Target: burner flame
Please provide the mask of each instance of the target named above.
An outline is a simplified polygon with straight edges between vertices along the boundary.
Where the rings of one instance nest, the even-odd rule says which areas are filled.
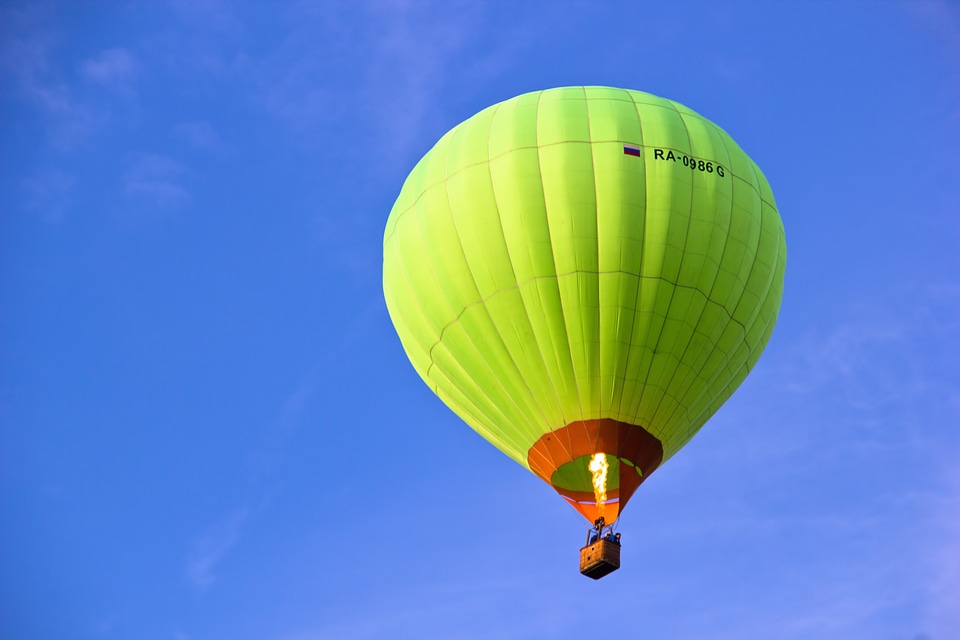
[[[592,481],[598,509],[602,513],[604,504],[607,498],[606,493],[606,486],[608,470],[609,466],[606,457],[605,453],[595,453],[588,464],[588,468],[592,475]]]

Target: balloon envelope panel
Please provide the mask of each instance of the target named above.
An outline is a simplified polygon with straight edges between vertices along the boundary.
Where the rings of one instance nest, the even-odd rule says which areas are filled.
[[[388,309],[407,354],[420,376],[452,410],[491,443],[545,480],[589,518],[599,513],[580,458],[606,452],[615,466],[606,516],[617,515],[636,486],[689,440],[742,382],[769,340],[780,305],[786,256],[783,226],[767,181],[755,164],[722,129],[680,104],[642,92],[604,87],[568,87],[525,94],[485,109],[445,134],[410,173],[388,219],[384,240],[384,291]]]

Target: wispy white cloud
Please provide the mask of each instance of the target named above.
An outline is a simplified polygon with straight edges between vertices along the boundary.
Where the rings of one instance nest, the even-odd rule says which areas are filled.
[[[938,492],[906,493],[898,489],[896,478],[873,485],[874,493],[887,495],[884,499],[863,499],[850,503],[844,485],[855,482],[863,468],[853,461],[829,480],[817,479],[806,454],[807,472],[799,488],[780,464],[749,472],[757,475],[751,489],[736,488],[734,474],[720,473],[725,489],[709,490],[709,496],[681,495],[658,497],[686,503],[686,508],[670,510],[670,521],[645,527],[643,544],[648,548],[672,548],[689,543],[698,579],[722,583],[737,578],[736,562],[741,562],[747,590],[738,585],[730,594],[716,593],[702,604],[676,632],[678,636],[705,638],[739,637],[748,638],[872,637],[886,628],[891,612],[913,608],[916,627],[905,631],[932,633],[934,638],[955,627],[945,623],[944,615],[953,615],[945,604],[955,602],[957,582],[956,538],[949,538],[940,522],[945,512],[958,517],[938,504],[945,496]],[[678,582],[658,585],[662,597],[682,597],[688,592],[703,594],[696,585],[684,584],[682,576]],[[734,495],[746,491],[750,496],[737,500]],[[918,603],[930,612],[922,617]],[[719,465],[706,465],[713,472]]]
[[[25,194],[24,209],[37,214],[45,221],[51,224],[60,223],[66,216],[72,207],[77,180],[74,175],[60,170],[53,169],[40,172],[24,180],[23,185]]]
[[[489,79],[509,67],[511,52],[498,45],[478,46],[476,25],[489,18],[487,6],[473,3],[361,2],[353,3],[299,3],[288,7],[285,18],[291,27],[278,47],[245,61],[243,73],[255,91],[255,101],[307,145],[323,147],[334,132],[348,131],[355,144],[337,149],[342,158],[361,155],[375,145],[377,166],[398,175],[408,170],[413,159],[427,150],[426,141],[437,138],[456,121],[445,113],[451,102],[445,92],[453,82],[465,76]],[[310,238],[329,264],[343,271],[368,277],[379,269],[378,239],[382,231],[366,214],[340,211],[329,213],[331,203],[322,202],[315,208],[324,212],[311,219]]]
[[[464,71],[455,67],[457,54],[473,42],[476,25],[485,19],[486,8],[482,5],[456,4],[446,3],[442,6],[411,2],[396,2],[367,6],[380,37],[375,40],[377,63],[370,66],[365,90],[378,108],[377,118],[381,124],[381,136],[389,140],[397,153],[402,153],[422,138],[427,120],[442,114],[437,108],[442,93],[450,81],[450,75]]]
[[[943,89],[956,98],[953,101],[954,107],[947,117],[949,124],[955,127],[960,127],[960,101],[956,97],[960,97],[960,5],[951,0],[916,0],[901,3],[907,13],[912,14],[929,33],[941,47],[942,54],[947,63],[945,67],[951,75],[953,82],[946,83]],[[948,209],[952,214],[953,208],[952,203]],[[949,100],[943,102],[950,104]]]
[[[137,64],[132,54],[124,48],[106,49],[99,54],[82,62],[80,66],[81,75],[91,82],[110,89],[125,91],[129,90],[130,84],[135,78],[137,71]]]
[[[958,353],[953,337],[960,323],[960,285],[948,281],[891,293],[891,298],[901,301],[893,308],[884,299],[853,308],[834,324],[819,332],[810,332],[793,344],[780,349],[776,361],[762,362],[771,377],[782,390],[801,397],[813,395],[840,397],[848,408],[867,414],[916,407],[923,398],[942,404],[953,387],[945,367]]]
[[[197,121],[193,122],[186,122],[176,125],[173,129],[174,134],[184,140],[193,147],[205,151],[217,153],[225,152],[227,148],[221,136],[210,122],[206,121]]]
[[[960,6],[949,0],[914,0],[910,2],[903,2],[902,5],[906,11],[920,18],[927,27],[940,36],[947,55],[956,62],[960,62]]]
[[[485,638],[540,638],[567,637],[567,623],[583,610],[568,595],[551,592],[551,606],[524,611],[524,615],[503,616],[501,622],[489,618],[489,611],[505,611],[517,605],[512,599],[525,600],[529,593],[547,588],[531,581],[525,584],[509,577],[499,580],[478,582],[439,581],[429,587],[388,594],[377,593],[378,606],[370,608],[369,603],[358,603],[358,607],[344,611],[323,626],[301,630],[285,636],[283,640],[322,640],[331,638],[374,639],[397,637],[443,637],[463,640]]]
[[[243,25],[235,13],[233,3],[222,0],[172,0],[170,6],[182,21],[187,25],[209,31],[228,32],[243,31]]]
[[[193,542],[193,550],[188,560],[186,570],[186,576],[193,586],[202,590],[211,587],[216,581],[215,569],[218,565],[239,540],[242,528],[248,517],[248,511],[245,507],[230,513],[220,520],[206,528]]]
[[[369,215],[339,212],[336,216],[323,212],[311,220],[311,237],[313,244],[324,256],[327,263],[343,271],[369,276],[380,270],[380,255],[375,251],[379,246],[379,239],[382,232]]]
[[[942,478],[942,490],[922,496],[931,520],[929,526],[925,528],[925,535],[916,540],[916,548],[921,558],[920,562],[927,575],[924,617],[926,629],[933,630],[960,629],[960,609],[957,604],[960,593],[960,467],[954,464],[945,469]]]
[[[116,614],[110,614],[98,620],[94,625],[91,631],[94,636],[101,637],[109,637],[115,634],[122,625],[127,622],[127,617]]]
[[[70,60],[63,51],[61,35],[48,25],[55,24],[49,5],[28,5],[18,10],[0,11],[0,23],[8,21],[0,36],[0,70],[17,97],[41,116],[41,122],[50,143],[60,151],[72,151],[83,143],[117,115],[114,104],[117,97],[123,97],[125,113],[130,109],[129,99],[135,96],[134,83],[139,71],[139,65],[134,55],[126,48],[110,48],[81,61]]]
[[[516,46],[516,42],[478,44],[476,25],[489,19],[489,8],[478,3],[366,2],[345,4],[325,3],[299,3],[289,10],[290,33],[279,47],[259,58],[247,60],[262,105],[294,130],[315,132],[338,126],[356,127],[365,140],[375,140],[383,162],[414,152],[422,153],[426,129],[432,140],[452,124],[444,113],[444,94],[454,79],[495,76],[510,67],[510,55],[504,55],[504,47]],[[410,158],[402,157],[396,160],[406,165]]]
[[[240,4],[215,0],[174,0],[163,4],[163,10],[174,19],[170,28],[168,24],[152,33],[150,38],[139,46],[144,58],[149,59],[155,66],[180,78],[195,79],[199,76],[219,81],[242,76],[245,69],[246,58],[241,50],[242,39],[248,29],[237,14]]]
[[[137,157],[131,161],[124,175],[123,182],[124,192],[129,196],[143,200],[162,208],[173,208],[181,206],[190,200],[190,195],[181,182],[186,172],[182,165],[171,158],[161,155],[146,154]]]
[[[873,403],[895,402],[901,390],[896,380],[871,380],[867,385],[867,377],[872,371],[881,376],[892,372],[888,369],[877,370],[870,365],[885,354],[902,353],[905,337],[905,328],[892,324],[878,324],[872,321],[862,322],[848,322],[832,327],[826,335],[810,334],[791,349],[790,357],[780,371],[785,388],[795,393],[807,394],[827,386],[845,391],[851,403],[865,407]]]
[[[284,458],[286,449],[292,436],[301,425],[303,414],[307,410],[310,400],[316,394],[316,384],[311,381],[305,381],[288,395],[284,401],[275,419],[268,425],[261,443],[257,449],[254,458],[258,472],[265,477],[274,471]]]
[[[95,127],[97,120],[94,113],[78,99],[67,81],[51,61],[52,53],[57,45],[57,38],[36,24],[40,17],[32,13],[8,13],[0,15],[0,20],[9,19],[13,20],[15,27],[4,31],[0,45],[0,70],[11,79],[10,84],[22,100],[49,120],[48,134],[52,143],[60,149],[69,149],[85,138]]]
[[[755,70],[753,61],[744,58],[740,58],[730,55],[718,54],[712,61],[713,69],[717,76],[730,83],[740,83],[748,79]]]

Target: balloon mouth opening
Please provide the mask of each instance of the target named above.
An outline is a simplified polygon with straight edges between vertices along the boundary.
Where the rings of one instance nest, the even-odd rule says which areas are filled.
[[[575,509],[592,523],[601,515],[608,523],[616,520],[637,488],[663,461],[663,448],[659,440],[642,427],[610,419],[599,419],[574,422],[544,435],[528,450],[528,463],[532,471],[551,486]]]
[[[591,523],[602,516],[607,522],[614,522],[619,516],[621,511],[643,479],[641,472],[624,460],[600,453],[592,456],[584,456],[563,465],[554,474],[550,483],[554,490]],[[603,456],[608,467],[607,476],[600,492],[593,482],[595,476],[589,475],[584,479],[583,469],[589,469],[589,463],[598,456]]]

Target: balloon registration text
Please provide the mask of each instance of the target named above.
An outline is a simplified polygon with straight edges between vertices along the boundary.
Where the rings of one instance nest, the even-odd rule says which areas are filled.
[[[680,162],[686,167],[698,171],[708,173],[715,173],[720,177],[724,177],[726,172],[723,166],[714,162],[692,157],[680,152],[675,152],[670,149],[655,148],[654,151],[654,159],[667,161]]]

